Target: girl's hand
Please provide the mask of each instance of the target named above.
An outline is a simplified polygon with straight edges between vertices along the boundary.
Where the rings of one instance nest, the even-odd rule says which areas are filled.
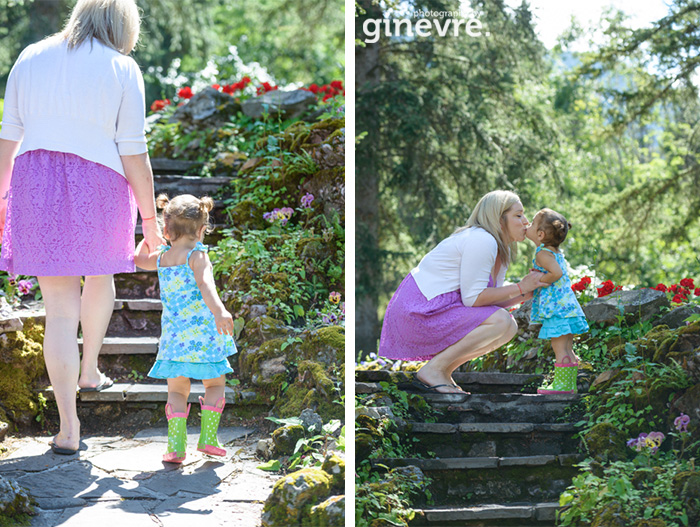
[[[529,293],[533,292],[537,288],[550,285],[550,284],[541,281],[541,279],[545,274],[537,270],[533,270],[520,281],[520,287],[524,293]]]
[[[159,245],[166,245],[167,241],[163,237],[159,226],[155,218],[146,221],[142,221],[142,228],[144,239],[150,253],[155,252]]]
[[[232,316],[227,310],[223,309],[222,311],[214,315],[215,319],[216,327],[219,334],[229,335],[233,336],[234,332],[234,324]]]

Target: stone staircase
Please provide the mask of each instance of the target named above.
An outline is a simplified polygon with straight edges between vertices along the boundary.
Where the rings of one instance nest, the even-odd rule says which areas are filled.
[[[165,380],[149,379],[146,374],[157,354],[162,306],[160,301],[157,275],[155,271],[137,270],[136,273],[115,274],[116,297],[114,310],[100,354],[100,368],[116,381],[113,386],[100,392],[88,392],[78,393],[78,403],[84,412],[96,403],[132,403],[137,409],[142,402],[153,409],[152,403],[165,403],[167,399],[167,384]],[[204,178],[184,175],[196,163],[153,159],[154,183],[156,197],[161,191],[171,196],[187,193],[197,196],[215,196],[219,189],[230,182],[230,177],[216,177]],[[215,231],[203,240],[212,246],[220,236],[220,230],[224,225],[223,201],[215,199],[215,207],[211,214]],[[201,382],[193,381],[189,402],[198,402],[198,396],[204,394],[204,388]],[[36,317],[41,318],[43,313],[40,305],[36,308],[19,314],[21,318]],[[229,404],[235,402],[236,396],[232,388],[226,387],[226,399]],[[52,401],[53,395],[50,388],[45,391],[46,398]],[[136,243],[142,238],[139,224],[136,234]],[[134,378],[128,381],[124,378],[128,373]],[[82,338],[78,342],[82,349]]]
[[[406,422],[407,435],[415,439],[413,450],[419,458],[379,459],[372,461],[377,469],[413,466],[420,468],[431,481],[429,487],[434,503],[425,499],[414,504],[417,514],[411,525],[422,526],[516,527],[554,526],[559,495],[570,483],[577,470],[574,465],[581,457],[577,451],[578,442],[574,439],[576,410],[569,408],[580,399],[580,395],[537,395],[536,389],[542,381],[542,375],[494,373],[455,373],[455,382],[473,395],[420,393],[437,416],[436,422]],[[391,382],[407,392],[416,393],[410,384],[412,373],[381,371],[356,371],[356,394],[382,393],[380,382]],[[380,414],[388,410],[377,409]]]

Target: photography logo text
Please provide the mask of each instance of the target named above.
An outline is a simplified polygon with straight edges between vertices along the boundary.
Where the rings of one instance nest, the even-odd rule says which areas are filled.
[[[466,14],[459,11],[415,11],[407,18],[366,19],[363,23],[363,32],[366,37],[365,42],[371,44],[377,42],[383,33],[386,37],[408,36],[429,37],[435,35],[441,37],[466,35],[470,37],[490,36],[489,32],[484,30],[483,25],[479,19],[473,17],[467,18]]]

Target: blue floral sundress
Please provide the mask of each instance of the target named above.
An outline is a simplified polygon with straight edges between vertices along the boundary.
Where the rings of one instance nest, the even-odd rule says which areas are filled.
[[[531,315],[531,323],[542,323],[538,338],[547,339],[570,334],[582,334],[589,330],[585,315],[571,288],[571,281],[569,277],[566,263],[563,254],[554,252],[545,248],[543,244],[536,248],[535,257],[541,250],[545,250],[553,254],[562,271],[562,276],[548,287],[540,287],[534,291]],[[546,273],[545,269],[537,265],[533,257],[533,265],[535,269]]]
[[[160,263],[161,257],[171,247],[165,246],[156,260],[163,309],[161,322],[162,330],[156,361],[148,375],[155,378],[171,378],[182,376],[197,379],[212,379],[233,371],[226,357],[238,353],[233,338],[229,335],[220,335],[217,331],[214,316],[204,302],[189,261],[191,254],[197,250],[207,252],[209,248],[200,242],[189,252],[185,263],[177,266],[161,267]]]

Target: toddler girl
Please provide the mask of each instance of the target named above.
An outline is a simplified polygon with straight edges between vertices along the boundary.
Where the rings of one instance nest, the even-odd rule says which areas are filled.
[[[170,242],[170,246],[161,246],[160,251],[150,253],[142,240],[136,250],[135,265],[143,269],[158,271],[162,305],[162,332],[156,361],[148,375],[155,378],[166,378],[168,383],[168,399],[165,410],[168,421],[168,448],[162,460],[180,464],[185,458],[187,434],[186,423],[190,408],[187,402],[190,391],[190,378],[201,379],[205,387],[205,398],[200,397],[201,411],[201,433],[197,450],[213,455],[222,456],[227,454],[218,442],[217,431],[224,404],[225,374],[233,371],[226,357],[237,352],[233,339],[233,319],[217,295],[210,261],[207,254],[207,246],[202,244],[203,235],[209,230],[209,212],[214,206],[210,197],[199,198],[189,195],[178,196],[169,201],[167,196],[162,194],[156,200],[157,207],[163,209],[163,236]]]
[[[552,285],[536,289],[533,296],[531,319],[531,323],[543,323],[538,338],[550,338],[556,358],[554,380],[550,387],[537,389],[539,394],[566,393],[575,393],[578,362],[578,358],[573,352],[573,335],[587,332],[589,328],[584,314],[572,290],[565,259],[559,248],[564,241],[571,226],[562,215],[550,209],[544,209],[538,211],[525,235],[538,245],[533,263],[535,269],[547,273],[539,280]]]

